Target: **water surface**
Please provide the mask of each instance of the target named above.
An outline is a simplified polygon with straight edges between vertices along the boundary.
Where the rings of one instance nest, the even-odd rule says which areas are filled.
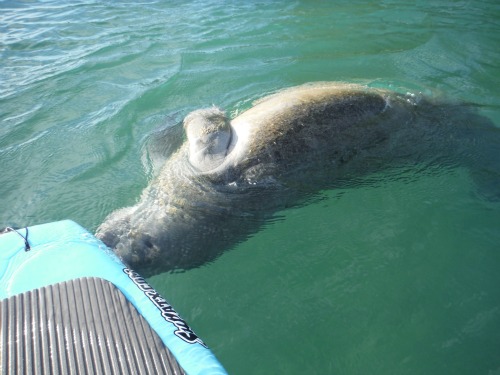
[[[234,115],[249,107],[254,99],[281,88],[318,80],[368,81],[385,87],[402,88],[472,103],[499,128],[500,48],[500,6],[496,1],[366,2],[351,1],[323,2],[305,1],[206,1],[179,2],[1,1],[0,9],[0,225],[29,225],[69,218],[94,231],[107,214],[119,207],[133,204],[156,172],[163,156],[151,150],[157,133],[179,122],[190,110],[215,104]],[[286,210],[256,234],[210,264],[186,272],[157,275],[150,280],[208,344],[231,374],[287,373],[292,374],[500,374],[500,204],[480,198],[466,169],[454,168],[423,175],[411,170],[397,180],[381,173],[360,186],[323,192],[311,204]]]

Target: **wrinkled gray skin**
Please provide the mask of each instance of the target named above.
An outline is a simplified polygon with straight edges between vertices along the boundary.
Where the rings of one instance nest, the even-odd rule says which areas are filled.
[[[498,153],[487,145],[500,145],[498,131],[488,121],[463,106],[431,102],[427,99],[353,84],[333,82],[311,84],[295,87],[261,99],[254,106],[231,121],[217,107],[195,111],[185,117],[184,124],[187,140],[166,162],[158,177],[145,189],[137,205],[113,212],[97,230],[96,236],[115,251],[127,264],[146,276],[169,270],[192,268],[210,261],[254,232],[278,210],[303,202],[320,190],[340,186],[348,186],[350,182],[382,169],[424,165],[424,169],[436,163],[461,164],[479,172],[478,177],[487,185],[498,187]]]

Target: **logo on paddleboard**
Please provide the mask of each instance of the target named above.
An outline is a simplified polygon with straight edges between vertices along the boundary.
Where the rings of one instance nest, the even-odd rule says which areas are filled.
[[[184,341],[190,344],[198,343],[205,347],[207,347],[205,343],[197,336],[183,319],[179,315],[168,302],[145,281],[145,279],[136,272],[125,267],[123,270],[139,289],[144,292],[144,293],[155,306],[160,310],[161,314],[165,320],[173,324],[177,328],[174,332],[175,335]]]

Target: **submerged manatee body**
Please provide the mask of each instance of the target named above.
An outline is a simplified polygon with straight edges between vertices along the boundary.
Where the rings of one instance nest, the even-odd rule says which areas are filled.
[[[483,118],[460,105],[437,103],[427,99],[354,84],[333,82],[309,84],[288,89],[262,99],[247,111],[230,121],[217,107],[195,111],[185,117],[184,124],[187,140],[166,162],[158,177],[146,188],[137,204],[112,213],[98,229],[96,235],[128,264],[145,275],[171,270],[192,268],[211,260],[256,230],[278,210],[300,202],[321,189],[344,186],[351,180],[385,169],[418,164],[431,165],[435,163],[462,164],[472,169],[491,160],[491,138],[499,139],[498,130]]]

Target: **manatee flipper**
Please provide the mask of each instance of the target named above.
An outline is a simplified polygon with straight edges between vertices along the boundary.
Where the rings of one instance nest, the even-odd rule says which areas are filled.
[[[184,126],[188,138],[189,148],[189,160],[192,166],[202,172],[207,172],[219,166],[224,160],[227,154],[229,146],[231,142],[231,130],[230,123],[224,112],[214,106],[213,108],[203,109],[192,112],[184,119]]]

